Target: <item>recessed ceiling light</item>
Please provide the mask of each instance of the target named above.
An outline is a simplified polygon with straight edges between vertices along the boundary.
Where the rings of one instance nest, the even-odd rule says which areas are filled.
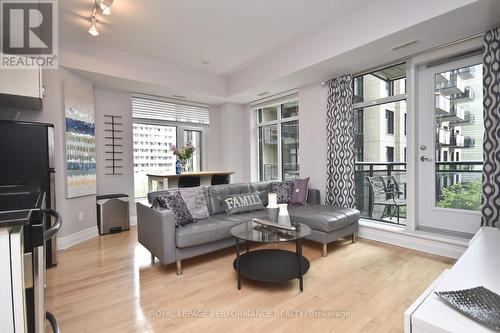
[[[181,95],[172,95],[172,97],[179,99],[185,99],[188,97]]]
[[[209,65],[210,63],[210,61],[208,60],[203,60],[202,59],[201,64],[205,65]]]
[[[264,96],[269,94],[269,92],[267,91],[263,92],[262,92],[257,95],[258,96]]]

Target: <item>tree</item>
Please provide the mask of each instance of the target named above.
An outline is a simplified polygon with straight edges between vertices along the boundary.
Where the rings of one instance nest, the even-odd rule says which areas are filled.
[[[438,207],[468,210],[480,210],[481,206],[481,190],[482,186],[480,181],[474,181],[473,182],[463,183],[458,183],[448,187],[442,189],[443,197],[440,201],[436,202]]]

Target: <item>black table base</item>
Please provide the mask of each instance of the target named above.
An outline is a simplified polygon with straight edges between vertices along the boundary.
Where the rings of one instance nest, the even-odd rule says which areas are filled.
[[[303,291],[303,275],[306,274],[310,266],[308,259],[302,256],[301,242],[297,242],[297,252],[293,252],[285,250],[275,249],[266,249],[247,252],[243,254],[239,254],[239,246],[237,246],[237,257],[233,263],[234,268],[238,273],[238,289],[241,289],[241,277],[256,281],[269,282],[282,282],[298,278],[300,282],[300,291]],[[300,264],[298,258],[301,257]]]

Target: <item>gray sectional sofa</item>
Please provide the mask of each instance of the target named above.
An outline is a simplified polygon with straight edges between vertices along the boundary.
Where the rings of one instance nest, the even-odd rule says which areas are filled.
[[[257,182],[253,183],[220,185],[209,186],[204,188],[205,197],[211,217],[179,228],[175,227],[173,212],[167,209],[155,209],[137,202],[138,241],[151,253],[153,263],[156,256],[163,265],[176,262],[178,275],[182,274],[181,260],[190,258],[235,245],[235,239],[231,236],[230,229],[237,224],[248,221],[255,217],[264,218],[266,214],[265,210],[230,215],[226,215],[220,197],[226,195],[258,192],[263,204],[267,206],[267,197],[270,187],[270,182]],[[358,229],[359,211],[354,209],[320,205],[320,194],[318,190],[309,189],[307,205],[293,205],[289,207],[289,213],[292,221],[297,221],[309,225],[313,232],[305,238],[323,244],[323,256],[327,256],[327,244],[345,236],[351,235],[354,243]],[[148,199],[151,204],[155,197],[171,190],[148,193]]]

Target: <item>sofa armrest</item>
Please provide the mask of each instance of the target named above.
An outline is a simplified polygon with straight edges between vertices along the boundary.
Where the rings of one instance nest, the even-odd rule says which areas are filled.
[[[137,219],[138,241],[148,250],[165,265],[172,263],[176,260],[176,235],[174,215],[171,210],[163,209],[161,210],[153,209],[141,203],[136,203],[137,211]]]
[[[307,203],[310,204],[314,204],[319,205],[320,203],[320,191],[316,189],[308,189],[308,194]]]

